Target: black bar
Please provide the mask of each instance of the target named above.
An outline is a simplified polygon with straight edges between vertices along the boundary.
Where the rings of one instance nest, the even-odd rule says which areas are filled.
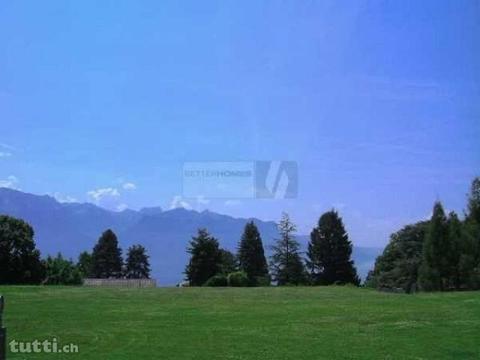
[[[0,360],[6,360],[6,328],[3,327],[3,319],[4,301],[4,297],[0,295]]]
[[[0,328],[0,360],[6,360],[6,328]]]

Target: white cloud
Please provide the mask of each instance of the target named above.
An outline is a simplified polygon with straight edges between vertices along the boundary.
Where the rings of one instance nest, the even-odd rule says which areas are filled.
[[[190,210],[192,209],[192,207],[189,203],[182,199],[182,196],[178,195],[173,198],[170,205],[170,209],[183,208]]]
[[[122,185],[123,189],[127,190],[131,190],[132,191],[137,189],[137,187],[134,183],[130,182],[126,182]]]
[[[117,188],[113,187],[108,187],[106,188],[101,188],[89,191],[87,193],[88,196],[93,203],[106,209],[113,211],[122,211],[129,206],[123,203],[120,192]]]
[[[88,191],[87,194],[92,200],[98,203],[99,202],[105,198],[115,198],[120,196],[120,195],[119,191],[115,188],[110,188],[101,188],[94,190]]]
[[[225,206],[236,206],[241,205],[241,201],[237,200],[226,200],[224,203]]]
[[[76,198],[56,192],[54,195],[53,195],[56,200],[61,203],[74,203],[79,201]]]
[[[2,148],[8,150],[14,151],[15,149],[14,147],[5,143],[0,142],[0,148]]]
[[[120,212],[126,210],[128,207],[128,205],[124,203],[122,203],[116,206],[116,210]]]
[[[12,156],[12,154],[13,153],[9,152],[0,151],[0,158],[7,158]]]
[[[0,187],[8,188],[13,189],[18,189],[18,187],[17,186],[19,181],[18,178],[12,175],[11,175],[4,179],[0,179]]]

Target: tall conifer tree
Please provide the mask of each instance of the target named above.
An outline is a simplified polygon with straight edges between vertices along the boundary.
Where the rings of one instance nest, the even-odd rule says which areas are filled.
[[[263,245],[261,237],[257,227],[253,221],[246,223],[240,242],[238,252],[238,257],[240,269],[246,273],[252,285],[256,285],[259,278],[268,278],[268,268],[267,261],[265,257]]]
[[[323,214],[319,219],[318,226],[313,229],[311,233],[311,239],[308,246],[307,258],[308,257],[307,265],[310,271],[311,280],[313,284],[326,285],[337,283],[342,284],[351,283],[359,286],[360,280],[353,262],[351,258],[352,252],[352,245],[349,239],[342,220],[336,211],[332,210]]]
[[[300,245],[295,238],[296,227],[291,221],[287,213],[283,213],[280,221],[278,225],[278,229],[280,237],[272,248],[273,250],[273,254],[271,258],[271,264],[273,279],[279,285],[285,285],[289,284],[296,285],[306,284],[306,272],[300,253]]]
[[[144,247],[140,245],[134,245],[129,248],[127,253],[126,268],[126,277],[134,279],[149,279],[151,270],[150,269],[149,257]]]
[[[448,281],[450,273],[450,252],[452,248],[449,236],[449,228],[447,219],[442,205],[439,201],[434,204],[433,214],[429,226],[423,248],[423,261],[420,272],[420,280],[422,287],[426,290],[446,290],[448,286]]]
[[[461,274],[462,287],[470,289],[480,289],[480,177],[476,177],[472,182],[470,192],[468,198],[468,210],[465,220],[461,254],[459,267]]]
[[[122,268],[123,264],[122,255],[122,251],[118,245],[117,235],[110,229],[108,229],[102,234],[94,248],[92,254],[92,276],[99,278],[118,278],[122,277]]]
[[[463,243],[465,240],[462,222],[459,219],[456,213],[452,211],[449,214],[447,222],[448,222],[449,251],[447,260],[449,265],[448,283],[447,287],[452,288],[459,289],[461,285],[461,279],[460,262]]]
[[[186,276],[191,286],[201,286],[205,284],[208,279],[222,272],[222,253],[219,247],[219,243],[217,239],[210,235],[206,229],[199,229],[197,236],[192,237],[187,250],[191,257],[185,271]]]

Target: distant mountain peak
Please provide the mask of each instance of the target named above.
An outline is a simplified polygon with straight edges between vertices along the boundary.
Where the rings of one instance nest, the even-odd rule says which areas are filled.
[[[138,211],[142,214],[152,216],[157,215],[163,213],[163,209],[161,207],[157,206],[158,207],[145,207],[139,210],[141,211]]]

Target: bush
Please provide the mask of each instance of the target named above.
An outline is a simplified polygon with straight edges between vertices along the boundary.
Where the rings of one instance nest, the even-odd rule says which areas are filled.
[[[249,281],[248,277],[246,273],[241,271],[237,271],[239,272],[234,272],[229,274],[228,277],[228,285],[232,287],[245,287],[249,286]]]
[[[258,276],[254,278],[254,282],[253,286],[265,287],[271,285],[271,280],[270,276]]]
[[[228,286],[228,281],[226,276],[224,275],[215,275],[207,280],[205,284],[202,286],[215,287],[224,287]]]
[[[58,254],[56,258],[49,257],[44,261],[45,273],[46,277],[42,284],[46,285],[81,285],[83,281],[82,274],[81,270],[70,261],[63,258],[61,254]]]

